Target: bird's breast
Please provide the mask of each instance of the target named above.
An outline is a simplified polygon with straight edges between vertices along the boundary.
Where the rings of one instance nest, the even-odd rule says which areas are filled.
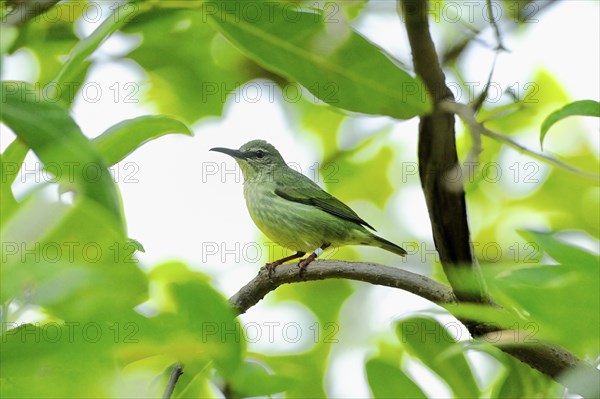
[[[334,246],[343,245],[355,240],[353,236],[364,229],[354,223],[341,219],[313,206],[287,200],[275,194],[275,184],[267,184],[245,183],[244,188],[244,195],[250,215],[257,227],[271,240],[279,245],[295,251],[310,252],[326,243],[330,243]]]

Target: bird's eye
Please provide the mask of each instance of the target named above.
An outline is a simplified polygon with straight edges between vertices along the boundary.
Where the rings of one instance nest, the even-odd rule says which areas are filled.
[[[265,154],[263,150],[257,150],[256,153],[255,152],[257,158],[263,158]]]

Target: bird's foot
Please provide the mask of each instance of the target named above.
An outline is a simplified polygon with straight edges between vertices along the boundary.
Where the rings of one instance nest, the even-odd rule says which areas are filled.
[[[275,261],[267,264],[265,266],[268,272],[268,277],[271,278],[271,277],[274,272],[276,267],[290,260],[296,259],[305,255],[305,252],[304,252],[299,251],[294,254]]]
[[[265,266],[268,272],[268,277],[271,278],[274,272],[276,267],[283,263],[284,262],[278,261],[273,261],[275,262],[267,263]]]
[[[317,256],[315,253],[311,253],[308,257],[302,260],[298,263],[299,271],[299,275],[302,277],[307,267],[311,262],[315,260]]]

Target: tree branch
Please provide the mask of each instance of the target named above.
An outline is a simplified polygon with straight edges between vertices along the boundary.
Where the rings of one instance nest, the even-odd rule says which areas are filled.
[[[345,278],[405,290],[426,299],[443,307],[450,305],[450,310],[458,309],[452,289],[427,277],[401,269],[372,263],[326,260],[312,262],[301,277],[299,273],[297,265],[293,263],[278,266],[275,273],[269,278],[267,270],[263,267],[253,279],[228,300],[238,314],[242,314],[259,302],[267,294],[284,284],[327,279],[332,278]],[[568,369],[576,367],[583,367],[598,375],[597,371],[568,351],[560,347],[544,343],[526,344],[503,341],[498,344],[498,348],[554,379]],[[487,333],[498,330],[498,325],[475,322],[470,320],[458,319],[467,326],[471,326],[471,330],[475,331],[474,337],[483,336]],[[578,391],[577,387],[569,387],[574,392]],[[502,312],[502,308],[498,308],[498,312]]]
[[[171,371],[169,379],[166,387],[162,397],[164,399],[170,399],[174,391],[176,385],[179,378],[183,373],[183,365],[180,363],[176,363]]]
[[[422,0],[402,0],[401,3],[416,73],[424,82],[432,98],[434,107],[432,114],[422,117],[419,128],[419,173],[431,222],[433,237],[445,273],[458,300],[479,303],[491,303],[486,286],[471,248],[470,235],[467,219],[464,190],[461,183],[452,183],[448,176],[459,166],[455,143],[454,116],[440,109],[438,105],[445,99],[453,99],[452,93],[445,83],[445,76],[440,66],[434,44],[430,35],[427,10],[430,3]]]
[[[402,289],[439,304],[456,302],[456,298],[450,288],[427,277],[400,269],[372,263],[354,262],[331,260],[319,260],[311,263],[301,276],[295,263],[279,265],[270,279],[265,268],[261,268],[257,276],[230,298],[229,302],[239,314],[243,314],[251,307],[258,303],[267,294],[283,284],[307,281],[322,280],[332,278],[343,278],[367,282],[373,284]]]
[[[479,122],[475,119],[475,112],[470,106],[452,101],[446,100],[440,103],[440,108],[448,112],[458,115],[470,129],[473,134],[484,135],[494,139],[512,147],[518,151],[529,155],[539,160],[554,166],[561,168],[570,172],[595,181],[596,183],[600,182],[600,176],[596,174],[587,172],[576,168],[565,163],[555,158],[545,154],[537,152],[526,147],[506,136],[492,131],[486,128]]]

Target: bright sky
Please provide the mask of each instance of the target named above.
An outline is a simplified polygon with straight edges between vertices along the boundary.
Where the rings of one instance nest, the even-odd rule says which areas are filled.
[[[266,96],[256,103],[228,100],[223,119],[206,119],[194,125],[195,137],[168,136],[145,145],[130,156],[115,169],[124,201],[130,236],[142,242],[147,252],[139,256],[145,266],[171,259],[179,259],[212,276],[216,286],[228,297],[254,276],[267,259],[268,248],[259,242],[258,232],[245,209],[240,176],[234,172],[235,163],[225,155],[208,151],[212,146],[237,147],[253,138],[263,138],[275,145],[288,162],[295,162],[308,174],[310,165],[321,160],[321,149],[315,149],[315,144],[293,130],[278,102],[269,102]],[[599,64],[599,12],[597,1],[562,1],[539,16],[539,21],[523,33],[505,33],[504,44],[511,52],[502,54],[497,63],[494,81],[502,87],[528,82],[538,68],[543,66],[563,84],[572,99],[600,99]],[[343,325],[337,336],[340,342],[352,342],[353,350],[345,353],[343,345],[334,348],[333,362],[328,373],[329,392],[332,397],[368,397],[370,392],[363,376],[364,359],[374,347],[374,334],[406,314],[431,307],[427,302],[398,290],[357,284],[357,293],[342,308]],[[133,64],[108,61],[108,55],[123,52],[130,44],[120,35],[107,41],[95,57],[105,61],[92,69],[88,81],[97,83],[103,92],[98,102],[86,101],[81,94],[74,104],[73,116],[87,135],[94,137],[120,120],[155,112],[138,104],[124,102],[128,82],[144,85],[143,72]],[[262,339],[250,344],[250,349],[268,353],[292,353],[309,346],[314,338],[310,327],[317,319],[299,304],[271,306],[263,302],[242,317],[243,321],[257,323],[262,329]],[[398,242],[414,240],[431,243],[429,224],[420,188],[414,185],[393,198],[384,211],[403,223],[402,236],[397,236],[392,223],[377,227],[382,236]],[[395,13],[395,2],[369,2],[367,7],[379,11],[354,23],[358,30],[389,52],[405,61],[407,44],[405,32]],[[469,53],[463,64],[465,75],[470,81],[486,82],[494,53],[476,44]],[[395,125],[390,137],[405,161],[415,161],[417,120],[413,120]],[[30,62],[26,53],[7,57],[1,79],[36,81],[37,71],[22,66]],[[399,264],[393,255],[367,248],[361,251],[367,259],[389,264]],[[387,118],[369,118],[361,121],[349,121],[343,128],[350,131],[389,122]],[[284,332],[285,323],[298,323],[303,337],[296,343],[290,343]],[[431,395],[448,396],[447,387],[432,385],[423,388]],[[585,121],[593,141],[598,144],[598,121]],[[421,271],[421,259],[409,260],[403,265],[411,271]],[[272,320],[281,325],[274,329],[274,342],[269,342],[266,326]],[[3,127],[1,149],[5,148],[14,136]],[[15,190],[22,195],[33,183],[30,175],[27,183],[15,185]],[[368,204],[352,204],[359,214],[373,211]],[[31,153],[26,160],[27,169],[33,169],[37,159]],[[81,32],[88,33],[96,26],[80,26]],[[360,328],[353,328],[358,313],[361,319]],[[492,35],[483,35],[486,42],[495,43]],[[422,375],[423,371],[416,367],[412,371]],[[117,102],[114,97],[117,92],[121,96]],[[434,34],[441,32],[434,26]]]

